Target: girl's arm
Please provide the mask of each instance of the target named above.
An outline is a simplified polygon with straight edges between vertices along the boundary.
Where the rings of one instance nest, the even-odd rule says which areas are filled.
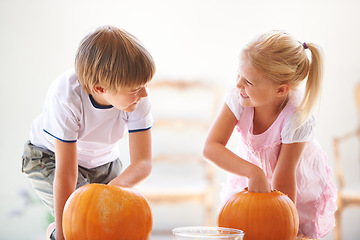
[[[129,135],[130,164],[120,175],[111,181],[110,181],[109,185],[116,185],[128,187],[132,187],[150,175],[152,167],[151,134],[151,129],[144,131],[129,133]]]
[[[55,149],[56,163],[54,185],[54,201],[55,213],[56,235],[56,239],[64,239],[62,228],[62,217],[64,206],[68,198],[75,189],[76,187],[78,171],[77,152],[76,143],[67,143],[56,139],[55,142]]]
[[[203,154],[205,158],[209,160],[222,169],[228,172],[249,178],[249,191],[256,192],[270,192],[270,187],[263,171],[255,165],[241,158],[225,147],[231,136],[237,122],[238,121],[226,104],[222,108],[221,112],[213,124],[206,139]]]
[[[272,187],[288,195],[291,200],[296,204],[296,169],[306,144],[305,142],[299,142],[301,143],[282,144],[280,152],[278,159],[273,176],[272,183]]]

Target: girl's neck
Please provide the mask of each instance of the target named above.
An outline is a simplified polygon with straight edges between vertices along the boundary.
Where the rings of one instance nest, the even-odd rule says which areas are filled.
[[[275,122],[279,115],[285,107],[288,101],[288,97],[283,98],[285,99],[281,99],[278,103],[273,105],[273,107],[266,106],[262,107],[254,107],[253,126],[253,134],[256,135],[263,133],[269,129],[274,122]]]

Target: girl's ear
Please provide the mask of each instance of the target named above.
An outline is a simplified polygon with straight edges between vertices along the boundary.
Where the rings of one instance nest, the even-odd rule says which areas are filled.
[[[94,93],[100,94],[105,93],[105,89],[99,85],[95,85],[94,87],[93,85],[93,89]]]
[[[277,96],[281,97],[285,96],[289,93],[290,89],[289,85],[287,84],[281,84],[277,89]]]

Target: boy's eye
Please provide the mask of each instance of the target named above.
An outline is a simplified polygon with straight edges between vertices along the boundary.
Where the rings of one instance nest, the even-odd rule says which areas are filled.
[[[133,90],[133,91],[130,93],[135,95],[138,94],[142,89],[147,87],[147,85],[146,85],[144,86],[143,86]]]
[[[139,88],[135,89],[132,91],[131,90],[131,94],[137,94],[141,89],[142,88]]]

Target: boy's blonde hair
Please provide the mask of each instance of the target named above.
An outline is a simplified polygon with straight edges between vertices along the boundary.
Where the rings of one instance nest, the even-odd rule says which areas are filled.
[[[292,90],[295,90],[307,76],[304,98],[297,111],[296,128],[304,123],[318,99],[320,94],[323,74],[323,58],[322,49],[317,45],[313,43],[302,43],[296,40],[292,36],[287,33],[279,31],[271,31],[271,32],[259,35],[244,48],[241,54],[241,59],[250,61],[255,68],[263,73],[265,77],[272,80],[278,84],[288,84]],[[306,53],[306,49],[311,50],[311,62]]]
[[[104,26],[98,28],[86,36],[81,42],[76,54],[75,63],[75,69],[79,81],[85,91],[89,94],[92,94],[94,85],[99,85],[109,91],[115,92],[124,87],[129,88],[142,86],[151,80],[155,72],[155,65],[152,57],[149,53],[134,36],[125,31],[112,26]]]

